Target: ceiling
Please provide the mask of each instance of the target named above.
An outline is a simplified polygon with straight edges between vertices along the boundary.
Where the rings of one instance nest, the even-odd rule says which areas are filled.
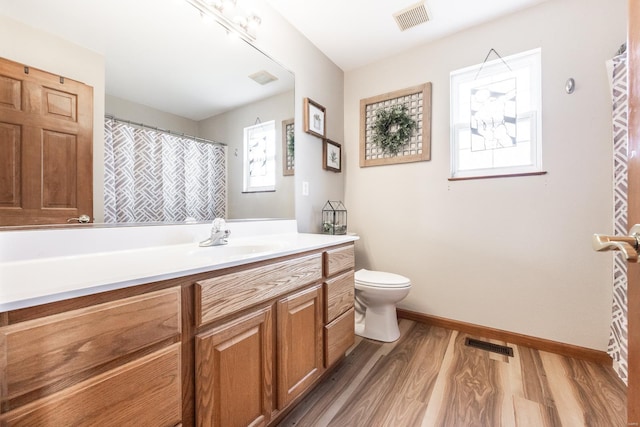
[[[294,76],[240,40],[232,44],[219,25],[205,25],[195,9],[182,0],[0,0],[0,13],[99,53],[105,57],[106,89],[108,94],[197,121],[270,96],[292,89]],[[415,0],[265,0],[341,68],[346,71],[374,62],[441,37],[539,3],[545,0],[425,0],[432,20],[401,33],[392,14],[415,4]],[[277,82],[261,86],[246,77],[260,70],[264,70],[280,78]],[[238,0],[239,5],[254,6],[264,0]]]
[[[239,39],[231,40],[221,26],[204,22],[196,8],[181,0],[0,0],[0,14],[44,31],[103,55],[105,59],[106,89],[107,94],[197,121],[270,96],[293,90],[293,75],[251,46]],[[252,74],[263,70],[275,76],[278,80],[263,86],[248,78]]]
[[[267,0],[267,2],[342,69],[346,71],[395,55],[400,52],[468,28],[543,2],[544,0],[426,0],[426,7],[430,16],[429,22],[410,28],[403,32],[399,30],[393,14],[417,3],[420,0],[331,0],[313,1],[291,0]]]

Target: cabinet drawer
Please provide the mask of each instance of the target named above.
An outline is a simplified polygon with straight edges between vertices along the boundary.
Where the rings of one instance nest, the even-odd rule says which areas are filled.
[[[352,308],[324,327],[325,339],[324,353],[325,365],[328,368],[341,358],[344,354],[355,342],[355,325],[354,308]]]
[[[8,400],[85,371],[169,338],[179,335],[181,331],[181,297],[180,288],[176,287],[133,297],[19,323],[0,328],[0,354],[6,355],[5,377],[6,390],[0,390],[3,400]]]
[[[353,271],[349,271],[325,282],[325,323],[329,323],[354,305],[354,296],[355,288]]]
[[[177,343],[158,351],[42,399],[38,400],[0,416],[0,426],[60,426],[83,425],[120,426],[133,424],[144,426],[173,426],[181,422],[182,405],[181,400],[181,344]]]
[[[196,303],[196,321],[197,327],[234,313],[277,297],[296,289],[318,281],[322,279],[322,260],[320,253],[228,274],[210,279],[197,282],[195,287]]]
[[[325,251],[324,268],[325,276],[329,277],[335,274],[348,269],[353,269],[355,265],[354,246],[352,243],[351,245],[342,247],[336,249]]]

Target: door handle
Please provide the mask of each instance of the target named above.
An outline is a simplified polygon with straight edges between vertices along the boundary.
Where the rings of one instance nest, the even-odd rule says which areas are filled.
[[[67,221],[68,223],[71,222],[85,223],[89,223],[91,220],[90,216],[85,214],[83,214],[78,217],[72,218],[68,218]]]
[[[592,238],[592,248],[596,251],[620,251],[624,253],[627,260],[631,262],[639,262],[638,251],[640,247],[640,224],[636,224],[630,229],[629,236],[611,236],[599,234],[594,234]]]

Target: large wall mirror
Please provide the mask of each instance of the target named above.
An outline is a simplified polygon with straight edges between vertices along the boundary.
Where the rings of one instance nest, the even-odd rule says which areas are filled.
[[[283,131],[294,116],[294,78],[292,73],[243,40],[231,38],[219,24],[204,20],[196,9],[184,0],[0,0],[0,14],[103,55],[105,66],[105,114],[130,122],[221,142],[227,145],[226,174],[227,219],[272,218],[294,218],[294,178],[286,169],[286,146],[283,142]],[[274,190],[248,193],[243,187],[244,128],[271,121],[275,122],[275,150],[276,174]],[[238,0],[238,7],[252,8],[251,0]],[[102,173],[102,165],[94,165],[94,172]],[[103,218],[102,212],[93,212],[96,218]],[[94,188],[94,196],[103,193]],[[94,147],[104,141],[94,141]],[[260,82],[265,76],[268,83]]]

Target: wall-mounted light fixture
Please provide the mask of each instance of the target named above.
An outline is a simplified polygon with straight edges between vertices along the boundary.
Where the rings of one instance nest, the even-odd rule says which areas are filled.
[[[255,42],[257,29],[261,23],[261,18],[256,12],[246,12],[237,5],[237,0],[185,0],[190,4],[196,8],[204,18],[211,18],[220,24],[231,34],[236,34],[240,37],[249,42]]]

